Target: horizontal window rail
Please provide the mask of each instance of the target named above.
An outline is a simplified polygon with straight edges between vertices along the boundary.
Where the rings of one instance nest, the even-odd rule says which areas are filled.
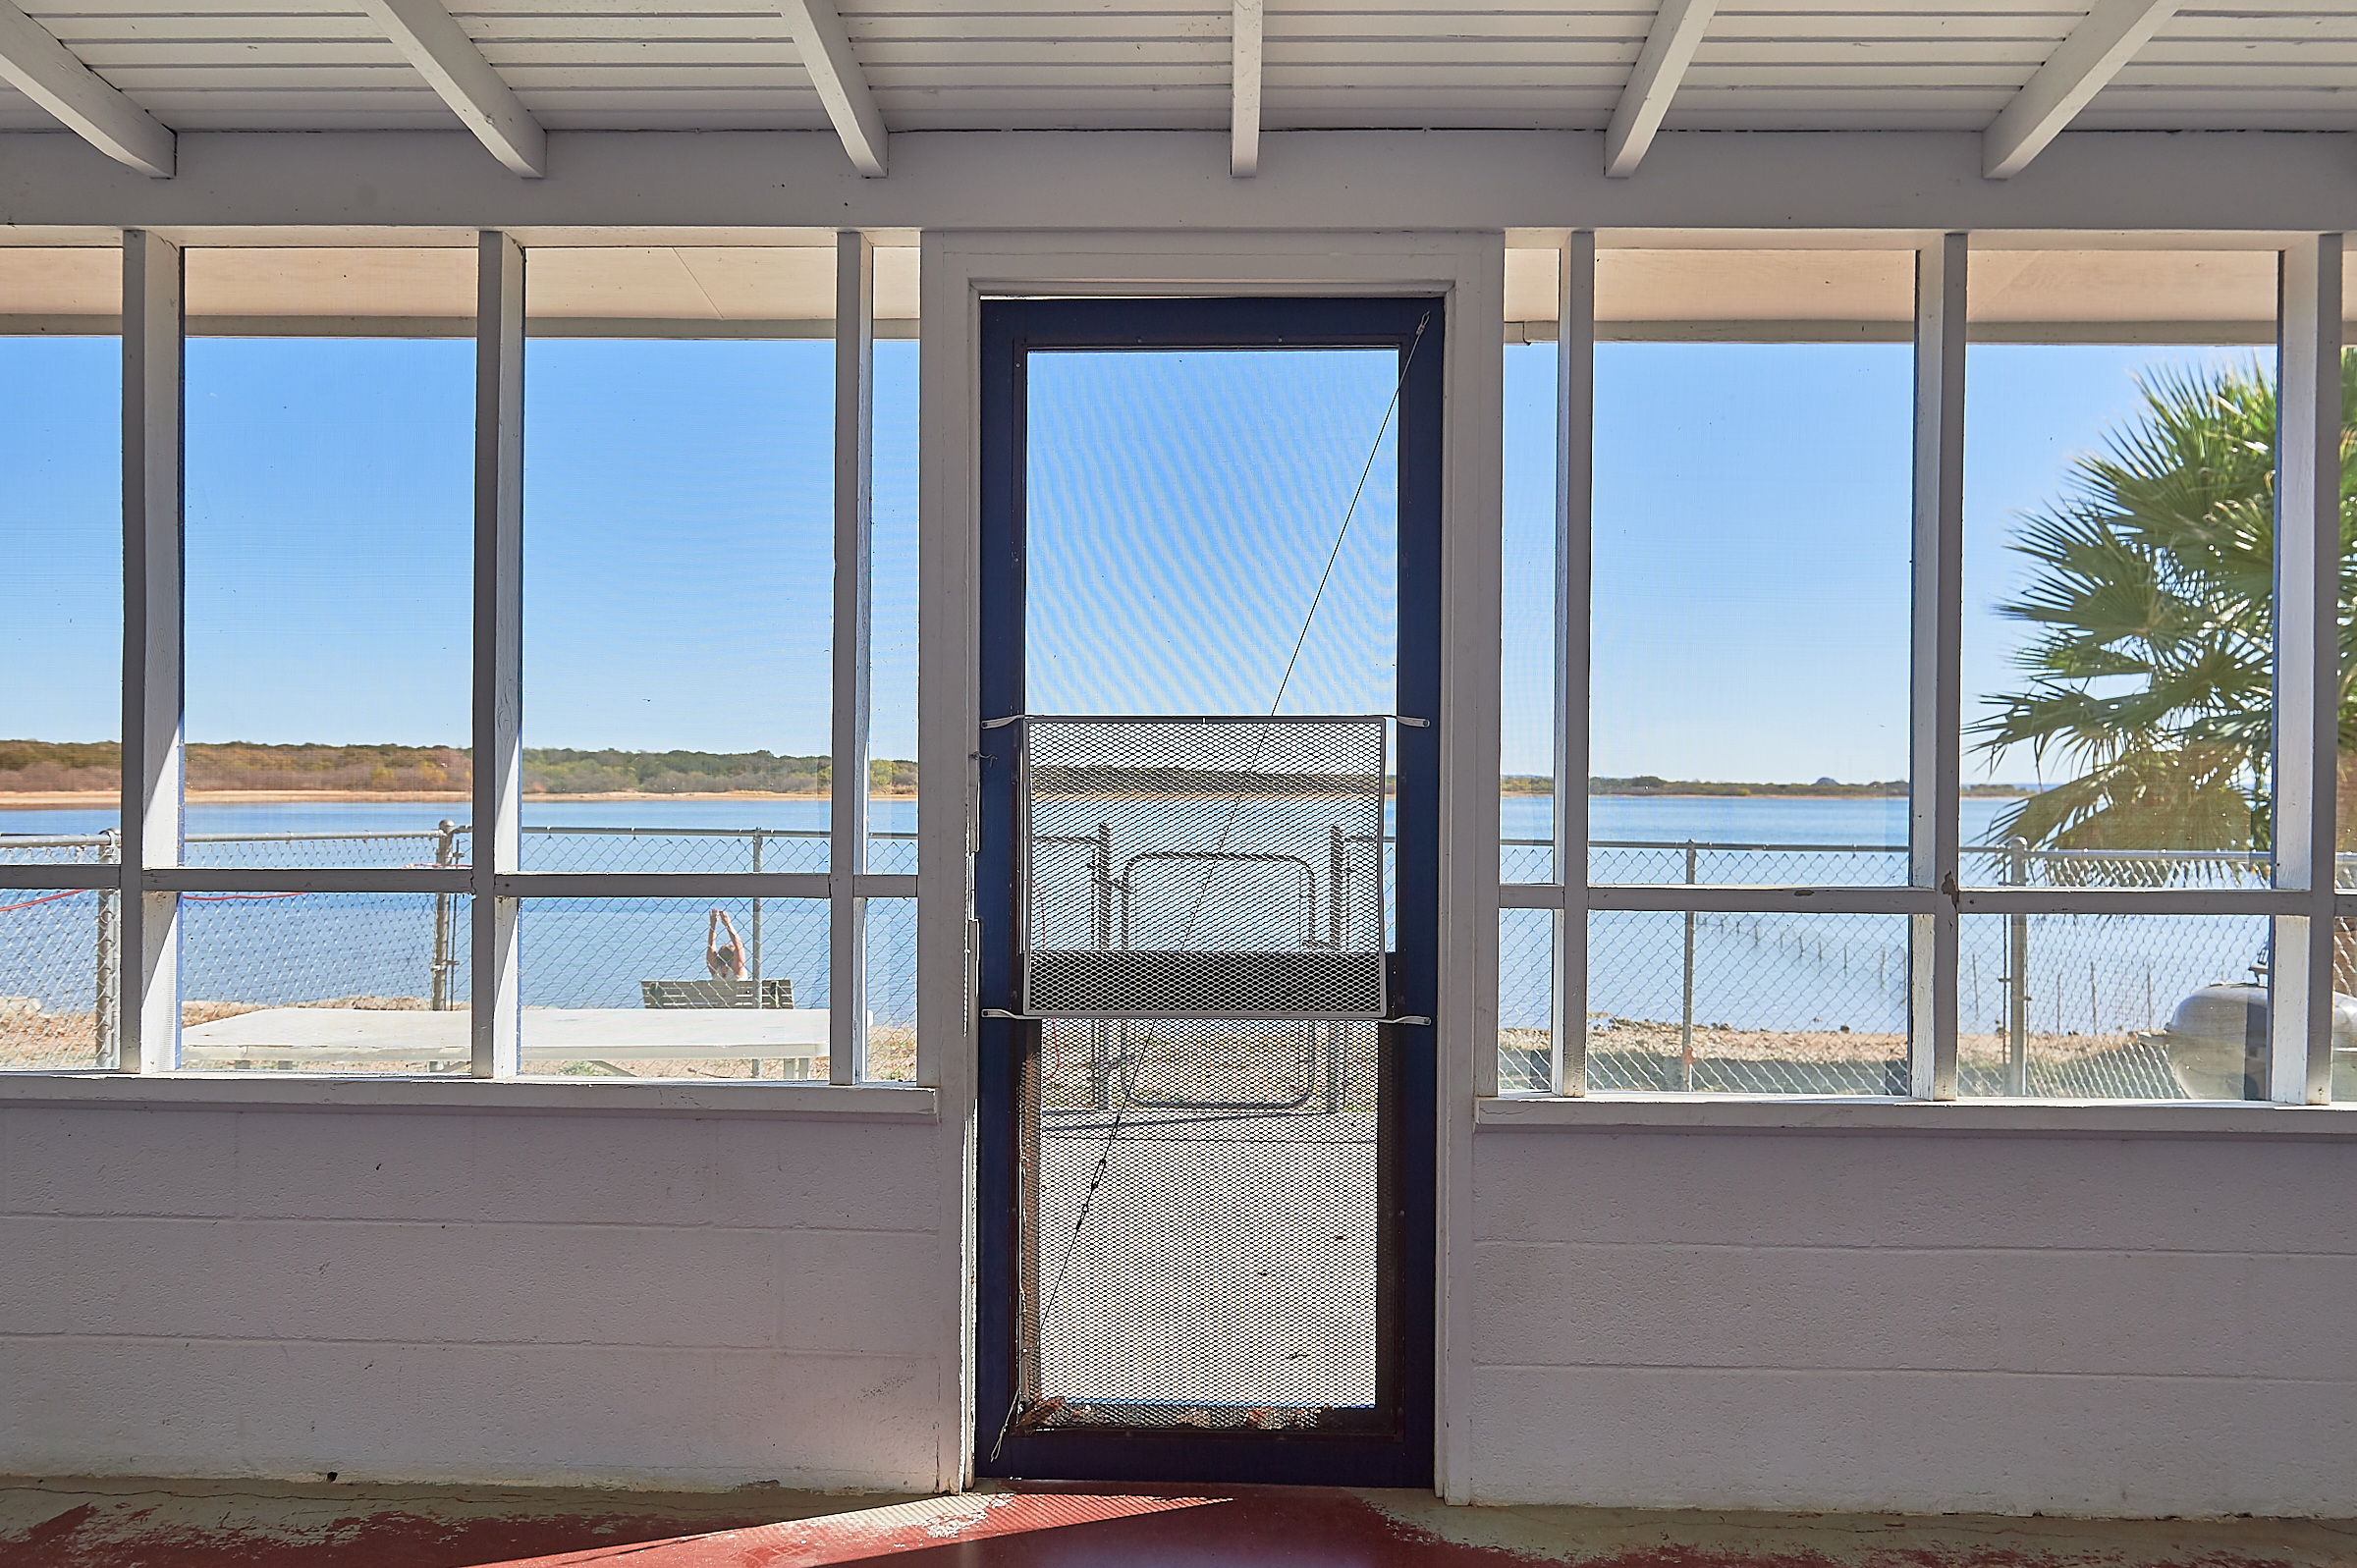
[[[1591,839],[1588,845],[1590,886],[1744,885],[1837,888],[1905,885],[1909,852],[1904,844],[1810,843],[1753,841]],[[2268,851],[2241,849],[2123,849],[2034,848],[2020,840],[2000,845],[1966,845],[1959,851],[1967,888],[2135,889],[2247,889],[2269,885],[2274,861]],[[1516,837],[1501,838],[1502,881],[1508,884],[1555,884],[1552,839]],[[2357,852],[2338,853],[2336,882],[2343,891],[2357,890]]]

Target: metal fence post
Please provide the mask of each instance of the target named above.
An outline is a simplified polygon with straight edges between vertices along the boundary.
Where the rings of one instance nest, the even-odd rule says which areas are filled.
[[[93,1001],[96,1063],[107,1071],[120,1067],[120,991],[122,936],[122,893],[118,891],[100,891],[98,909]],[[121,829],[102,830],[97,850],[100,863],[121,863]]]
[[[1112,868],[1112,829],[1109,820],[1099,824],[1089,849],[1093,900],[1094,943],[1099,950],[1113,949],[1116,915],[1116,895]],[[1091,1088],[1092,1106],[1099,1109],[1109,1108],[1111,1077],[1114,1069],[1114,1036],[1111,1024],[1099,1021],[1092,1031]]]
[[[1116,919],[1116,891],[1112,866],[1112,830],[1110,822],[1100,822],[1090,848],[1092,888],[1094,898],[1094,944],[1099,950],[1113,949]]]
[[[429,1009],[435,1011],[450,1010],[453,1002],[453,971],[455,967],[453,952],[455,893],[439,892],[435,895],[432,956],[429,967]],[[439,821],[435,857],[437,867],[456,864],[455,848],[457,826],[453,819]]]
[[[2009,949],[2008,1051],[2004,1092],[2011,1096],[2026,1096],[2026,1046],[2029,994],[2027,988],[2028,945],[2028,914],[2018,913],[2009,916]],[[2030,840],[2018,836],[2007,840],[2011,883],[2017,887],[2028,886]]]
[[[1683,1092],[1694,1088],[1693,1024],[1694,969],[1696,915],[1689,909],[1684,915],[1681,1021],[1680,1088]],[[1690,838],[1685,845],[1685,885],[1694,886],[1697,878],[1697,845]]]
[[[1348,881],[1346,837],[1342,826],[1336,825],[1330,829],[1328,945],[1338,952],[1343,949],[1347,937],[1346,886]],[[1314,936],[1314,910],[1312,922]]]
[[[756,894],[751,901],[749,941],[749,972],[753,983],[754,1006],[757,1010],[765,1006],[762,961],[762,931],[763,899]],[[756,827],[751,835],[751,870],[756,873],[763,871],[765,831]]]
[[[1329,900],[1327,942],[1337,953],[1344,949],[1348,935],[1346,901],[1348,839],[1343,827],[1337,823],[1329,829]],[[1330,1113],[1341,1110],[1343,1074],[1343,1056],[1349,1031],[1339,1021],[1312,1028],[1324,1037],[1325,1060],[1324,1108]],[[1310,941],[1316,941],[1314,904],[1310,916]]]

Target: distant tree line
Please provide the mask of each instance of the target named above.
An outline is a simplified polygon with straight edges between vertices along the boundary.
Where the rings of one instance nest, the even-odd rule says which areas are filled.
[[[1619,778],[1593,776],[1588,781],[1588,794],[1621,796],[1631,795],[1887,798],[1907,796],[1911,789],[1906,780],[1849,784],[1825,781],[1814,783],[1757,783],[1669,780],[1648,775]],[[1555,783],[1548,775],[1507,775],[1501,778],[1504,794],[1552,794]],[[2028,791],[2007,784],[1964,784],[1961,792],[1968,796],[2018,797]]]
[[[467,748],[384,745],[338,746],[192,743],[186,749],[187,788],[197,791],[354,791],[407,793],[464,793],[471,787],[471,761]],[[755,792],[822,796],[833,787],[830,758],[748,753],[592,751],[550,748],[524,751],[522,788],[534,794]],[[71,743],[0,739],[0,792],[109,791],[120,788],[121,747],[117,742]],[[916,791],[916,766],[911,760],[878,759],[870,764],[871,791],[905,796]]]

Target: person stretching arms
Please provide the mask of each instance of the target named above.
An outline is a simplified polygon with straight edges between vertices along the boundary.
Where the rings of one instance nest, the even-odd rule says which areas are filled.
[[[709,973],[715,980],[740,980],[746,977],[747,971],[743,945],[728,914],[717,907],[711,910],[708,921],[706,962]],[[729,940],[724,945],[718,941],[719,932],[725,928]]]

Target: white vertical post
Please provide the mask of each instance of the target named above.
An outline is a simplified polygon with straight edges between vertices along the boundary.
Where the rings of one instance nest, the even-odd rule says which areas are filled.
[[[2339,676],[2338,589],[2340,563],[2342,235],[2304,237],[2286,247],[2280,257],[2275,626],[2274,882],[2276,889],[2307,892],[2308,911],[2274,920],[2269,1098],[2282,1104],[2324,1104],[2330,1099]]]
[[[866,911],[856,879],[866,872],[869,825],[874,247],[866,234],[847,230],[839,235],[835,327],[834,461],[834,558],[830,923],[830,1081],[853,1084],[867,1077]]]
[[[979,303],[949,234],[929,230],[921,239],[919,650],[919,822],[916,1083],[936,1086],[942,1114],[935,1162],[929,1166],[937,1207],[939,1315],[935,1339],[947,1361],[934,1421],[937,1488],[959,1490],[971,1480],[975,1390],[976,1270],[978,1266],[976,1056],[978,927],[973,918],[974,751],[979,720],[977,604],[977,358]]]
[[[1587,1086],[1588,811],[1591,581],[1594,445],[1595,237],[1591,231],[1567,235],[1559,252],[1555,686],[1555,876],[1564,894],[1555,933],[1553,1090],[1558,1094],[1583,1096]]]
[[[522,380],[524,339],[524,255],[509,234],[486,231],[479,236],[478,256],[473,635],[473,809],[471,1070],[476,1076],[513,1077],[520,1072],[518,943],[519,900],[496,896],[495,878],[520,870]]]
[[[177,866],[181,860],[184,752],[183,447],[185,356],[182,250],[151,232],[125,232],[122,318],[124,608],[122,807],[122,935],[119,1069],[166,1073],[180,1066],[178,894],[144,891],[146,869]]]
[[[1473,1157],[1476,1100],[1495,1096],[1498,1072],[1503,554],[1502,545],[1504,235],[1465,236],[1455,255],[1444,258],[1456,274],[1449,303],[1444,370],[1444,498],[1441,532],[1438,982],[1434,1019],[1437,1098],[1435,1487],[1446,1501],[1464,1504],[1473,1497],[1471,1402],[1475,1383],[1475,1245]]]
[[[1913,887],[1937,889],[1949,899],[1932,913],[1910,917],[1910,1084],[1915,1097],[1950,1101],[1957,1093],[1956,1046],[1957,894],[1960,771],[1960,598],[1967,236],[1951,232],[1917,250],[1915,367],[1909,881]]]

